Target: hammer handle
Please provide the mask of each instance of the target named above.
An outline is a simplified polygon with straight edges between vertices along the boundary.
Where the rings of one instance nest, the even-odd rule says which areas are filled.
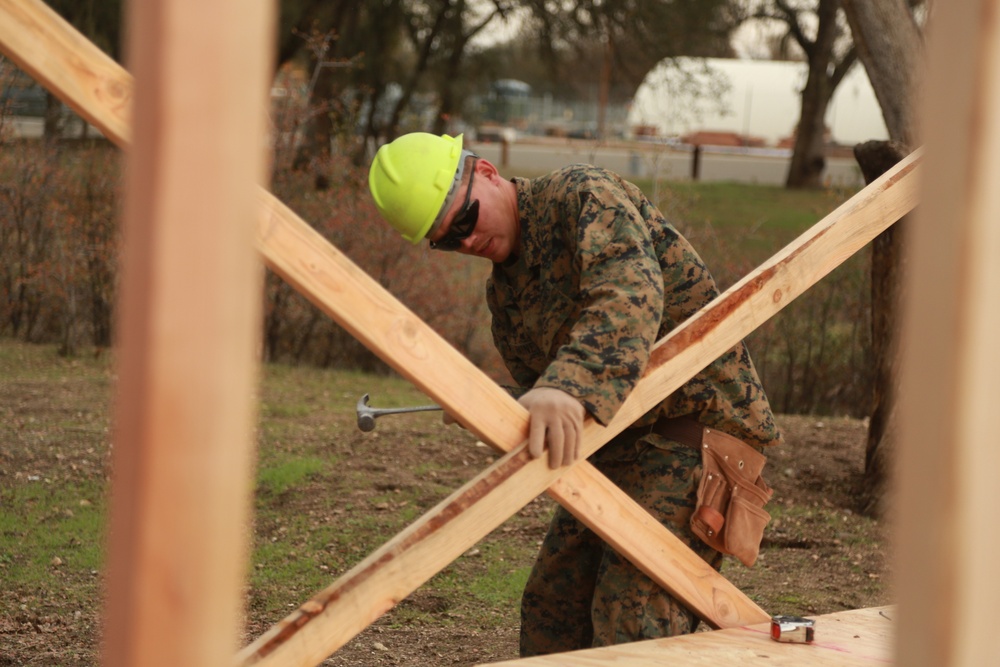
[[[412,412],[429,411],[442,410],[441,406],[435,404],[435,405],[418,406],[398,408],[375,408],[373,411],[380,415],[389,414],[408,413]]]

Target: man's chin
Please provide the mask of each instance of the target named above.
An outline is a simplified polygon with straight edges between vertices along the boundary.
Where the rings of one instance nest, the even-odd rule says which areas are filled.
[[[495,238],[491,238],[475,255],[489,260],[495,263],[502,262],[506,255],[502,248],[499,248]],[[500,257],[501,253],[504,257]]]

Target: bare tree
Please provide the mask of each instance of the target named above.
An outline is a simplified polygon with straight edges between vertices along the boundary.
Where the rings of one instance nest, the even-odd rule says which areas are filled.
[[[437,108],[433,123],[433,132],[445,133],[451,115],[460,111],[459,88],[463,80],[462,73],[466,63],[470,43],[473,38],[498,20],[508,16],[513,6],[508,0],[496,0],[491,4],[478,5],[464,0],[447,0],[430,16],[421,21],[419,16],[412,17],[408,31],[415,50],[420,54],[411,78],[397,104],[387,130],[387,138],[392,138],[397,134],[401,117],[412,96],[421,77],[426,77],[437,94]]]
[[[558,97],[580,97],[595,89],[600,89],[599,97],[617,101],[630,99],[649,71],[664,59],[681,56],[722,57],[732,56],[731,33],[745,17],[740,3],[733,0],[683,0],[672,2],[635,2],[631,0],[573,0],[557,3],[540,0],[527,0],[521,3],[530,10],[531,19],[526,23],[531,39],[539,48],[539,58],[548,65],[550,90]]]
[[[789,37],[803,50],[808,67],[807,80],[802,91],[800,116],[796,129],[793,153],[785,185],[790,188],[820,187],[825,162],[826,128],[825,119],[830,101],[837,87],[856,62],[857,54],[852,44],[846,38],[848,32],[841,13],[841,0],[812,0],[796,2],[792,0],[773,0],[756,11],[757,18],[779,21],[786,25]]]
[[[506,16],[514,5],[513,0],[473,3],[466,0],[283,0],[278,55],[279,65],[293,58],[305,59],[304,68],[315,73],[309,88],[309,121],[295,166],[316,171],[317,188],[330,183],[322,169],[337,134],[354,138],[354,161],[361,165],[367,158],[365,152],[370,140],[377,142],[394,138],[397,134],[414,129],[425,129],[427,116],[434,115],[434,131],[445,131],[445,120],[457,111],[470,40],[500,17]]]

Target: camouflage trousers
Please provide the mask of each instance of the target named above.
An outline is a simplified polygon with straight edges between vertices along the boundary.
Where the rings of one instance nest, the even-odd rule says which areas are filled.
[[[521,657],[589,648],[694,632],[699,619],[563,508],[557,508],[522,596],[520,647]],[[627,430],[592,456],[589,461],[716,569],[721,568],[722,556],[695,537],[689,527],[702,467],[699,451],[655,434],[639,436]]]

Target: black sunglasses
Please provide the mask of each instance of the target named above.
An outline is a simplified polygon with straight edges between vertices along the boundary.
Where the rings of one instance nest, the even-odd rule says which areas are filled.
[[[445,251],[456,251],[461,247],[461,243],[472,234],[478,222],[479,200],[475,200],[470,203],[470,199],[473,186],[476,160],[474,158],[466,196],[462,206],[455,216],[446,234],[436,241],[430,241],[430,249]]]

